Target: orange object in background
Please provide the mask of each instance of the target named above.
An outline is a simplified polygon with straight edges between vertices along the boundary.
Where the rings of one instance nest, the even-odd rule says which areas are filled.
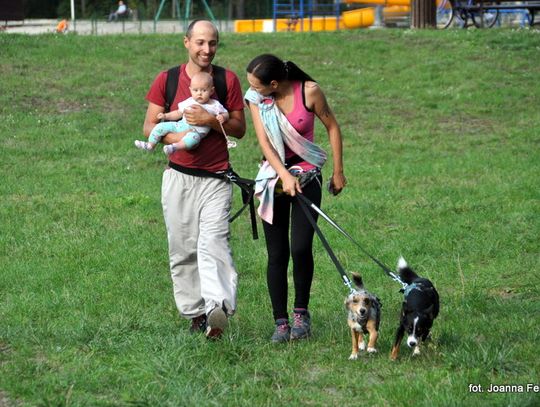
[[[355,28],[368,27],[374,24],[375,18],[375,10],[372,6],[368,8],[364,8],[348,11],[342,13],[342,22],[345,27],[350,29]]]
[[[356,4],[362,4],[370,7],[359,8],[342,12],[338,19],[336,16],[319,16],[310,18],[298,19],[276,19],[275,24],[273,19],[245,20],[236,20],[234,23],[234,32],[274,32],[286,31],[300,32],[301,31],[331,31],[344,28],[351,29],[370,27],[375,23],[376,13],[374,6],[383,6],[382,11],[384,18],[398,17],[410,13],[410,8],[411,0],[342,0],[341,3]]]
[[[56,28],[56,32],[59,33],[63,33],[67,32],[68,28],[69,25],[67,20],[65,19],[63,19],[57,24]]]
[[[332,31],[344,28],[344,27],[340,20],[334,16],[320,16],[316,17],[299,19],[288,19],[284,18],[276,19],[276,24],[275,31],[279,32],[288,31],[296,32],[307,31]],[[253,20],[234,20],[234,31],[238,33],[241,32],[274,32],[274,19],[255,19]]]

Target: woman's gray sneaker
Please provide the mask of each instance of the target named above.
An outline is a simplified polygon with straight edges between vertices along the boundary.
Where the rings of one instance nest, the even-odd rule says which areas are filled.
[[[276,322],[276,327],[274,333],[271,338],[272,343],[281,343],[288,342],[290,338],[290,332],[291,330],[287,319],[277,319]]]
[[[310,336],[311,332],[310,315],[307,310],[294,310],[293,315],[293,325],[291,331],[290,336],[292,340],[306,338]]]

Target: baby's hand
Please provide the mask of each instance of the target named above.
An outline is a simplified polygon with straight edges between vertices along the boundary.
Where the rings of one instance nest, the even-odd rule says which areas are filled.
[[[220,124],[222,124],[226,121],[224,116],[222,114],[218,114],[217,116],[216,114],[216,118]]]
[[[166,119],[166,113],[164,113],[160,112],[159,114],[158,112],[157,119],[161,120]]]

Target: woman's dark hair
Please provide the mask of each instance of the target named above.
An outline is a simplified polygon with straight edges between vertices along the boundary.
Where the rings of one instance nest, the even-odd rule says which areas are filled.
[[[246,68],[247,72],[253,75],[264,85],[269,85],[272,80],[279,81],[287,80],[306,81],[315,81],[314,79],[298,67],[297,65],[290,61],[284,61],[272,54],[262,54],[253,59]]]

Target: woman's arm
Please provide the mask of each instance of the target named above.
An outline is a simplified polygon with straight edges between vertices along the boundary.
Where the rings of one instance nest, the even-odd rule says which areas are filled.
[[[326,128],[332,150],[333,164],[333,173],[330,182],[330,186],[331,192],[335,195],[339,194],[343,189],[347,182],[344,175],[343,160],[343,151],[341,130],[333,113],[327,102],[326,98],[324,94],[317,83],[313,82],[306,82],[305,87],[306,104],[315,114],[321,121]]]
[[[263,154],[266,159],[279,176],[283,184],[283,190],[287,195],[295,196],[296,192],[302,193],[298,179],[292,175],[291,175],[282,162],[277,152],[272,145],[267,136],[259,114],[259,109],[257,105],[253,103],[249,103],[249,107],[253,123],[258,141]]]

